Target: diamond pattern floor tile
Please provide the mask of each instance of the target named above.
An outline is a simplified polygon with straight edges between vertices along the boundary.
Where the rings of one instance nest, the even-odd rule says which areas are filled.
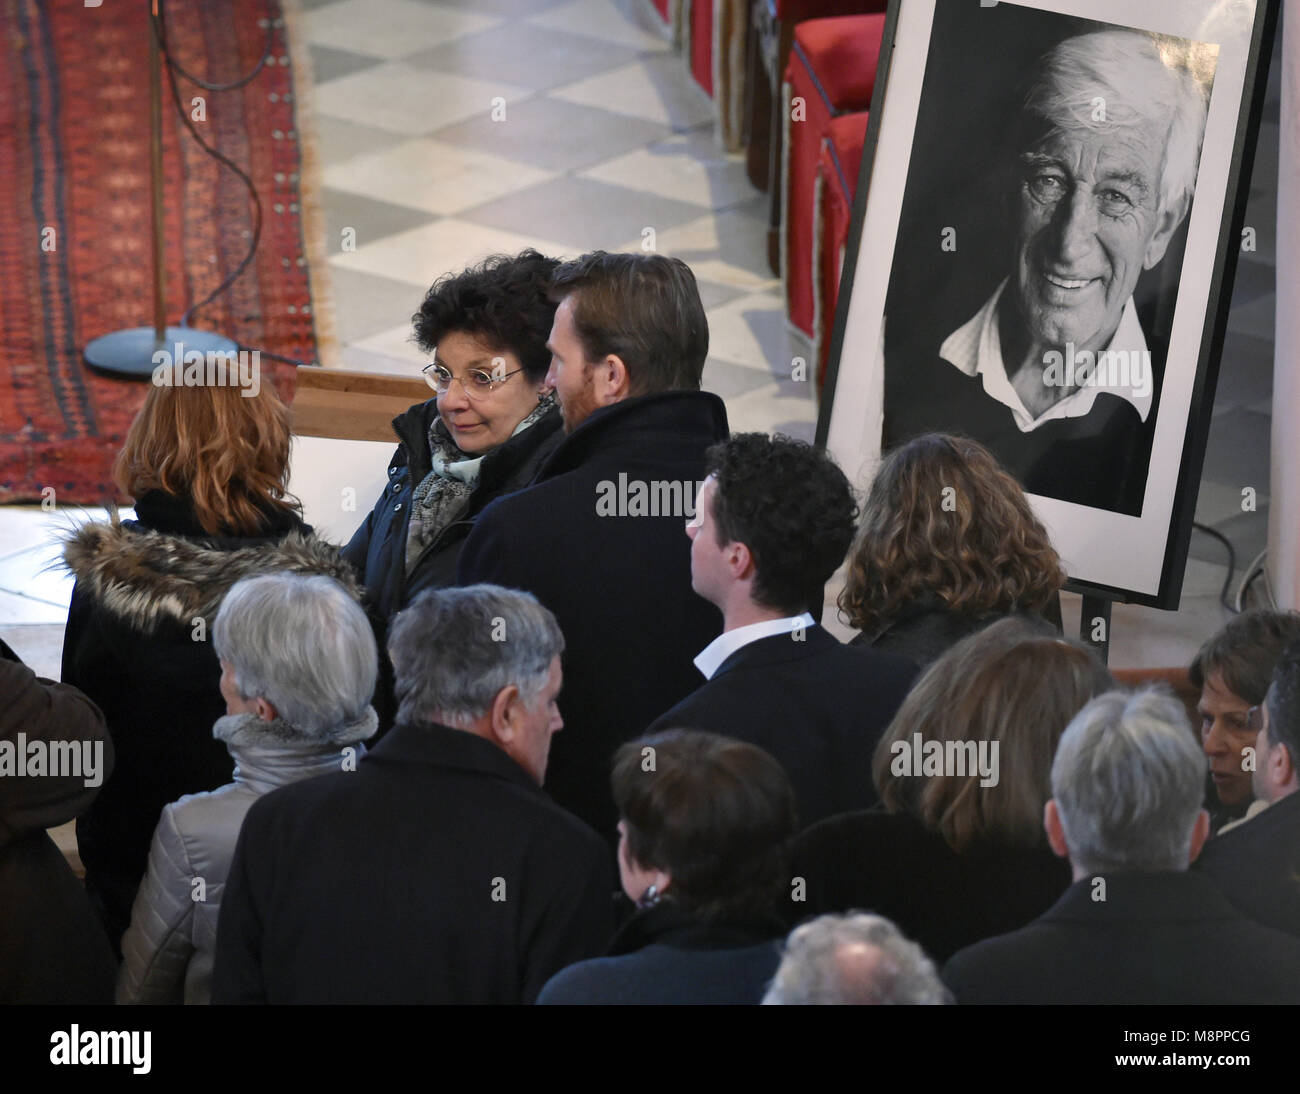
[[[383,192],[374,190],[354,192],[328,186],[329,171],[326,171],[327,184],[322,194],[326,220],[326,241],[328,254],[342,254],[347,246],[354,249],[396,233],[413,229],[437,219],[431,213],[412,208],[407,204],[397,204],[364,196],[368,192]]]
[[[438,129],[433,135],[439,142],[477,150],[554,171],[572,171],[597,163],[668,135],[671,131],[665,125],[589,106],[566,102],[549,97],[534,97],[506,105],[504,122],[494,121],[490,114],[480,114],[460,124]]]
[[[318,88],[316,93],[317,107],[322,114],[387,130],[409,138],[426,135],[442,127],[477,116],[489,117],[495,100],[504,100],[506,104],[530,93],[504,81],[471,79],[419,69],[399,61],[385,63],[330,82]]]
[[[532,18],[530,22],[539,26],[594,36],[618,45],[628,46],[643,51],[667,51],[670,47],[662,24],[657,25],[639,0],[621,0],[617,3],[611,3],[607,0],[573,0]]]
[[[608,161],[582,172],[582,177],[646,191],[716,211],[753,198],[758,192],[748,181],[743,156],[725,156],[717,150],[711,131],[702,135],[698,132],[688,135],[679,135]]]
[[[407,64],[472,78],[488,80],[505,73],[511,83],[535,90],[542,90],[583,79],[632,62],[638,55],[638,50],[582,34],[575,34],[530,22],[508,22],[491,29],[442,44],[407,57]]]
[[[609,247],[611,240],[641,236],[646,227],[660,233],[699,214],[697,207],[652,194],[576,177],[562,177],[527,189],[461,214],[461,219],[520,234],[542,225],[547,235],[578,251]]]
[[[412,316],[418,309],[428,286],[422,287],[403,281],[345,268],[334,265],[331,273],[337,305],[337,314],[340,339],[346,346],[402,324],[410,328]]]
[[[666,125],[676,130],[686,130],[710,122],[713,117],[713,107],[706,94],[692,82],[682,78],[682,60],[674,55],[656,55],[601,75],[577,82],[550,92],[554,97],[581,104],[599,107]]]
[[[333,80],[373,66],[380,62],[380,58],[347,50],[318,45],[309,47],[314,80],[317,86]]]
[[[389,59],[398,58],[435,44],[486,29],[497,21],[493,18],[439,5],[418,3],[414,0],[341,0],[325,8],[308,13],[305,21],[307,39],[311,44]]]
[[[492,229],[455,218],[446,218],[432,224],[392,236],[360,248],[354,253],[334,256],[330,261],[333,266],[382,276],[411,283],[426,290],[439,275],[461,269],[491,254],[502,253],[512,254],[530,246],[556,257],[575,254],[577,250],[538,236]]]
[[[445,215],[457,213],[551,179],[551,172],[481,152],[447,145],[428,138],[418,138],[384,150],[361,156],[325,170],[325,185],[357,195],[383,192],[388,200],[429,213]]]

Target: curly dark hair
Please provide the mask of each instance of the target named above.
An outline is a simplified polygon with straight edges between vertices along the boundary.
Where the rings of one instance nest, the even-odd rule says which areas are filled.
[[[846,476],[826,453],[803,442],[781,435],[771,437],[762,433],[743,433],[715,445],[706,451],[706,473],[716,478],[712,506],[719,546],[739,542],[749,548],[755,563],[754,599],[767,607],[793,614],[811,609],[819,617],[826,583],[842,561],[854,535],[858,507]]]
[[[616,752],[611,780],[614,801],[626,826],[629,856],[643,868],[658,868],[672,875],[667,894],[692,915],[711,923],[771,916],[788,878],[788,847],[798,827],[794,794],[783,768],[769,753],[754,745],[715,734],[691,730],[675,729],[626,743]]]
[[[479,337],[495,349],[510,352],[517,356],[529,380],[540,381],[547,375],[552,355],[547,347],[556,308],[549,295],[551,279],[560,262],[529,248],[515,256],[494,255],[460,272],[445,275],[432,284],[413,320],[416,343],[426,352],[432,352],[441,338],[452,332],[462,332]]]
[[[952,612],[975,617],[1021,611],[1043,612],[1053,601],[1066,579],[1059,557],[1020,486],[985,447],[966,437],[926,433],[891,451],[880,465],[864,504],[861,527],[851,552],[846,584],[838,605],[855,628],[872,635],[896,619],[910,602],[935,596]]]

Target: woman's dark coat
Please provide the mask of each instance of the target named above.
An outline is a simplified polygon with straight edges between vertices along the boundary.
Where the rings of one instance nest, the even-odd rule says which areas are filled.
[[[1032,612],[996,613],[974,616],[952,611],[939,597],[930,595],[920,597],[904,606],[889,624],[871,634],[861,633],[851,640],[852,645],[865,645],[874,649],[907,657],[919,666],[922,671],[960,641],[1005,618],[1013,616],[1042,629],[1045,634],[1061,634],[1062,628],[1059,593],[1041,616]]]
[[[1072,882],[1068,861],[1056,856],[1045,843],[1025,847],[980,839],[958,853],[941,836],[912,815],[872,810],[834,816],[809,828],[795,839],[792,849],[792,876],[805,879],[804,900],[789,903],[791,925],[818,915],[861,909],[888,917],[938,964],[960,949],[985,938],[1019,928],[1049,909]]]
[[[212,725],[226,710],[219,690],[220,666],[212,645],[212,624],[225,592],[242,577],[279,571],[333,576],[359,596],[350,568],[339,558],[337,549],[313,536],[309,527],[287,511],[268,512],[269,528],[259,536],[210,536],[203,532],[188,500],[153,491],[138,499],[135,521],[87,524],[70,537],[63,558],[76,579],[63,648],[62,679],[84,691],[103,711],[116,752],[116,769],[91,807],[78,821],[77,836],[88,888],[115,949],[127,924],[162,807],[185,794],[214,789],[232,780],[232,763],[225,745],[212,737]]]
[[[73,742],[84,759],[89,744],[92,776],[65,769],[39,777],[24,777],[8,771],[0,780],[0,1004],[111,1004],[116,963],[83,888],[45,829],[71,821],[92,802],[101,784],[113,767],[114,753],[99,709],[75,688],[38,678],[4,646],[0,658],[0,743],[15,750],[22,744],[28,757],[33,743]]]

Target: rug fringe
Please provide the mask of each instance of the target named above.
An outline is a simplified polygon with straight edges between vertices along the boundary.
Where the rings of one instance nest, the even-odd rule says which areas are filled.
[[[299,0],[280,0],[294,83],[294,115],[300,153],[299,202],[302,218],[303,242],[310,274],[312,314],[317,345],[317,360],[322,367],[337,368],[341,365],[325,217],[322,200],[322,185],[319,141],[315,126],[315,83],[309,48],[302,27],[302,10]]]

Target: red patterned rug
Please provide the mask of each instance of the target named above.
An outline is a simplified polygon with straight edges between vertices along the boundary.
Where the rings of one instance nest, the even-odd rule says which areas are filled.
[[[58,504],[100,504],[117,493],[111,482],[111,465],[147,389],[147,381],[118,380],[88,370],[81,355],[86,342],[112,330],[149,325],[152,321],[148,5],[141,0],[115,0],[90,8],[84,0],[0,0],[0,261],[0,502],[35,501],[51,486]],[[264,222],[258,254],[231,287],[191,319],[191,325],[229,335],[242,346],[313,364],[319,355],[303,209],[315,214],[302,186],[312,175],[296,127],[295,69],[289,59],[280,0],[174,0],[165,6],[168,43],[177,64],[209,83],[230,83],[249,72],[263,54],[269,12],[275,37],[270,62],[240,90],[208,92],[180,79],[180,98],[206,141],[249,173],[261,197]],[[166,174],[166,291],[169,325],[221,283],[237,266],[249,248],[254,216],[245,185],[198,146],[179,120],[164,71],[164,159]],[[264,370],[284,397],[293,398],[295,367],[262,359]]]

